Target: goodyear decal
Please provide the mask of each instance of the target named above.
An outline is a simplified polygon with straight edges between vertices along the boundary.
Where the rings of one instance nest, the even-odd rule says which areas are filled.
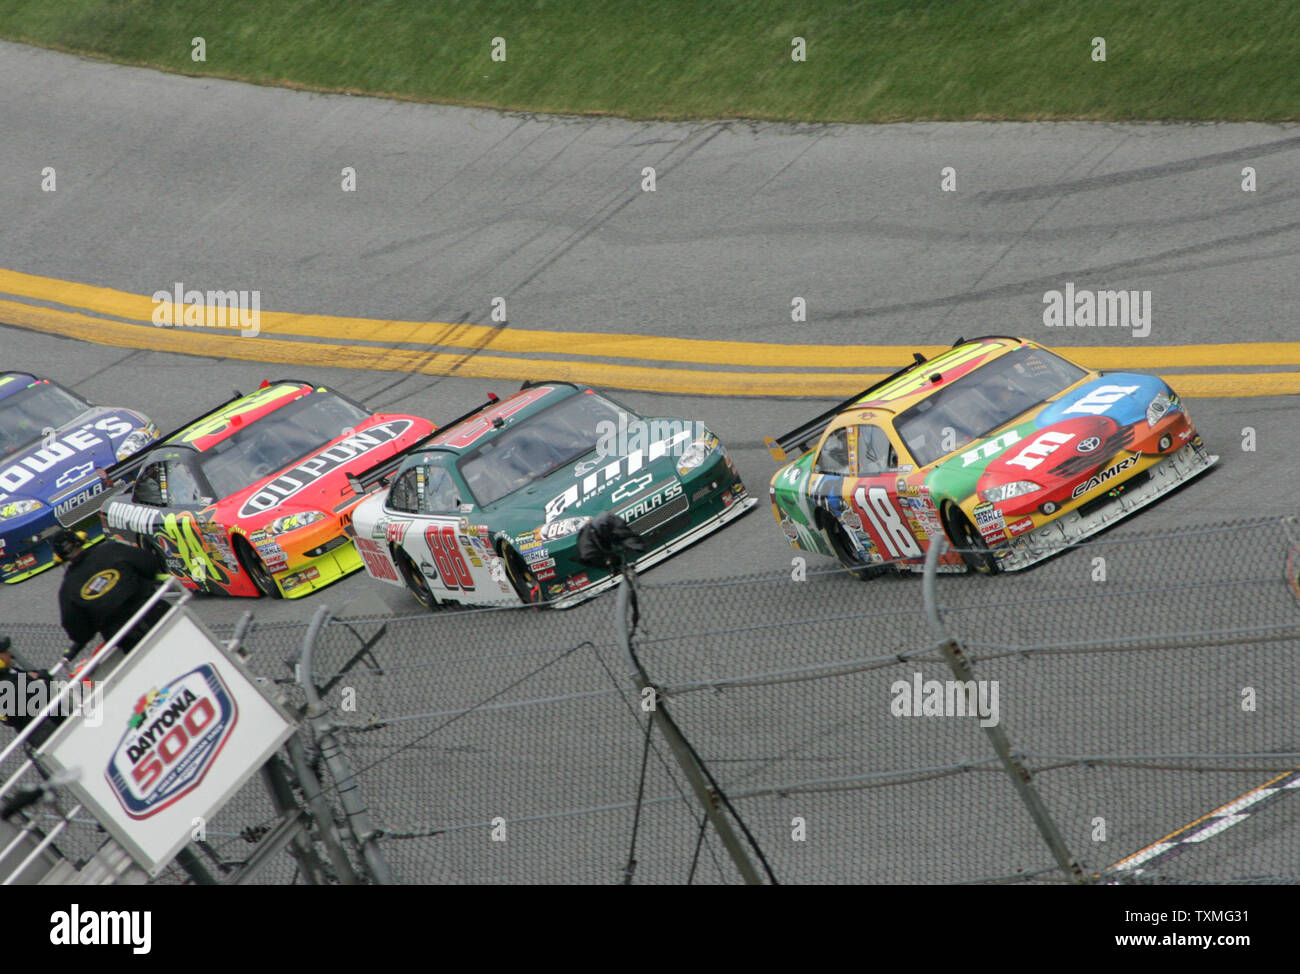
[[[387,445],[398,439],[412,427],[413,421],[409,419],[398,419],[373,426],[349,436],[303,460],[259,489],[244,502],[237,516],[242,519],[255,517],[277,508],[282,502],[353,461]]]
[[[204,664],[141,696],[107,765],[104,776],[127,814],[135,820],[148,819],[196,789],[212,766],[238,721],[237,703],[212,664]]]

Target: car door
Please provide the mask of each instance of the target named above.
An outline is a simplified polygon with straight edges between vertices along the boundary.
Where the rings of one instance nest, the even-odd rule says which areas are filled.
[[[903,504],[898,491],[900,466],[898,450],[883,426],[865,422],[843,428],[850,472],[843,480],[841,522],[865,552],[873,552],[881,562],[915,559],[923,556],[925,533],[916,530],[915,519],[907,517],[911,510]]]
[[[386,522],[386,537],[390,543],[400,545],[423,576],[435,596],[440,600],[469,603],[500,602],[504,590],[492,572],[495,559],[486,525],[471,524],[466,514],[471,506],[462,500],[469,495],[449,470],[435,457],[426,462],[413,466],[399,475],[389,493]]]

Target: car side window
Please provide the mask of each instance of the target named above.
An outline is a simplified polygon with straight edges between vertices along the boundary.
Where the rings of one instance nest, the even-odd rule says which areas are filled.
[[[455,513],[460,502],[454,481],[448,471],[441,467],[426,467],[426,479],[422,507],[422,513],[433,514]]]
[[[167,461],[164,497],[168,506],[191,507],[199,507],[208,500],[203,494],[200,482],[188,464],[178,458]]]
[[[897,468],[898,464],[897,454],[884,430],[874,425],[863,425],[858,428],[857,434],[858,464],[858,476],[865,477],[880,475]]]
[[[850,469],[848,443],[848,427],[834,431],[828,435],[817,458],[814,468],[815,473],[839,476],[850,476]]]
[[[156,462],[146,466],[137,477],[132,496],[135,503],[161,507],[165,505],[163,489],[166,480],[163,462]]]
[[[388,506],[394,511],[405,513],[419,513],[417,478],[421,473],[420,467],[408,469],[396,479],[389,493]]]

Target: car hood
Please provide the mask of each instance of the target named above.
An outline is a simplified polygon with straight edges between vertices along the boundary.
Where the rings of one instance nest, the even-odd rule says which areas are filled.
[[[143,415],[127,409],[95,408],[83,413],[74,420],[43,438],[14,453],[0,458],[0,500],[22,497],[46,501],[88,476],[96,468],[106,468],[116,463],[116,447],[132,432],[147,425],[148,421]]]
[[[1132,424],[1145,419],[1147,407],[1158,394],[1173,395],[1164,381],[1152,376],[1122,373],[1100,376],[1072,390],[1054,402],[1042,406],[1031,416],[1005,425],[964,446],[934,468],[928,480],[932,492],[959,500],[996,484],[1027,480],[1051,489],[1090,475],[1132,442]]]

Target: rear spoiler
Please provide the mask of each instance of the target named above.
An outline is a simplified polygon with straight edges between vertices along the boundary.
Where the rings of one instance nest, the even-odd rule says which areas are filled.
[[[483,410],[500,402],[500,398],[495,393],[489,393],[489,400],[420,438],[391,456],[360,472],[347,475],[347,481],[356,495],[366,493],[387,481],[407,457],[423,448],[434,438],[448,431],[455,426],[471,418]]]
[[[899,377],[924,364],[927,360],[920,352],[913,353],[914,360],[913,364],[902,367],[878,382],[845,400],[809,421],[779,437],[774,441],[769,438],[767,444],[775,456],[777,448],[787,456],[802,454],[810,448],[810,444],[817,439],[836,416],[872,392]]]

